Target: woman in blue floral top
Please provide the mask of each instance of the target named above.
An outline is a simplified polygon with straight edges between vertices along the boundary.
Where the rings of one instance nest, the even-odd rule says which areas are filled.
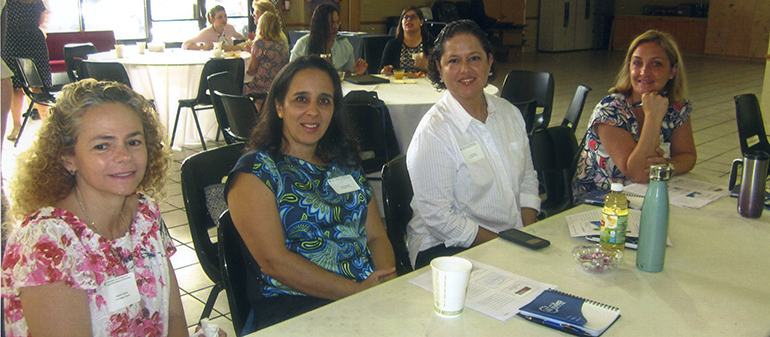
[[[245,154],[230,174],[225,192],[232,218],[250,253],[261,268],[260,291],[265,298],[251,308],[257,323],[246,327],[244,333],[265,327],[374,286],[395,277],[395,258],[367,181],[360,166],[355,142],[352,138],[342,100],[342,92],[339,76],[331,64],[317,56],[306,56],[289,63],[277,76],[271,87],[258,125],[252,134]]]
[[[651,30],[637,37],[630,46],[614,87],[610,89],[610,94],[597,105],[590,119],[573,184],[575,199],[580,202],[589,193],[595,190],[608,190],[612,182],[619,182],[624,184],[648,182],[649,165],[671,163],[675,168],[675,174],[687,173],[694,167],[697,157],[690,118],[693,104],[686,98],[687,90],[685,68],[677,45],[669,34]]]

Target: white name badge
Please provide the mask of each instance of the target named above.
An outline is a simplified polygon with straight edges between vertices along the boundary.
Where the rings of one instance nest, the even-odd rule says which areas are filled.
[[[472,142],[461,147],[461,151],[463,156],[466,163],[469,164],[473,163],[485,158],[485,156],[478,142]]]
[[[331,177],[328,181],[330,185],[334,190],[337,194],[343,194],[358,190],[360,189],[360,187],[350,174],[338,177],[332,178]]]
[[[140,301],[140,297],[138,291],[135,276],[133,272],[130,272],[124,275],[108,278],[103,285],[104,291],[102,292],[107,303],[109,312],[113,312]]]

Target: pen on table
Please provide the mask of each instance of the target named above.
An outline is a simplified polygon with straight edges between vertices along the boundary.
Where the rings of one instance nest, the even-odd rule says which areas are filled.
[[[555,322],[550,322],[546,320],[529,316],[519,313],[519,315],[526,319],[539,324],[555,328],[569,333],[578,336],[591,336],[588,333],[570,325],[557,323]]]

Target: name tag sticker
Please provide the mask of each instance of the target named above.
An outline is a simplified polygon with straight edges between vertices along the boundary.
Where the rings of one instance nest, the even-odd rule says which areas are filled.
[[[334,190],[337,194],[343,194],[358,190],[360,189],[360,187],[350,174],[338,177],[332,178],[331,177],[328,181],[330,185]]]
[[[124,275],[108,278],[103,285],[104,290],[103,294],[107,303],[109,312],[113,312],[119,310],[140,301],[140,297],[139,295],[135,276],[133,272],[130,272]]]
[[[485,158],[485,156],[481,148],[477,142],[472,142],[461,147],[461,151],[463,156],[466,163],[469,164],[476,162]]]

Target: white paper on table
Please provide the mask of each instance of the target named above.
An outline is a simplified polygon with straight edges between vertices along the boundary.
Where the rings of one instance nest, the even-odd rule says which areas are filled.
[[[520,308],[533,300],[546,289],[555,289],[556,286],[540,282],[467,258],[473,265],[466,297],[465,306],[502,321],[506,321],[517,314]],[[409,282],[432,293],[433,289],[432,280],[432,270],[427,267],[427,271],[409,280]]]
[[[602,209],[593,210],[565,216],[565,218],[571,237],[576,237],[599,236],[601,223]],[[627,226],[626,237],[638,238],[639,234],[641,215],[641,211],[634,209],[629,209],[629,217]],[[667,236],[667,246],[673,246],[671,239]],[[636,249],[636,245],[628,246],[628,241],[625,246]]]
[[[720,187],[714,184],[678,176],[670,179],[668,185],[669,203],[676,206],[698,209],[712,202],[729,195],[729,191],[725,188]],[[624,187],[624,191],[636,194],[645,195],[647,190],[647,184],[637,184],[635,183]]]
[[[570,232],[571,237],[582,237],[590,235],[600,235],[601,218],[603,209],[599,208],[594,210],[584,212],[565,216],[566,221]],[[629,209],[629,215],[626,235],[632,237],[638,237],[639,233],[640,216],[641,212],[635,209]]]

